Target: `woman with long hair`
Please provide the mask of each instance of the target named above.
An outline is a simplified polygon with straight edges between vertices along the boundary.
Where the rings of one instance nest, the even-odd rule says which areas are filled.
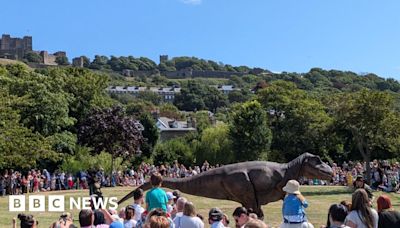
[[[127,228],[131,228],[136,227],[136,225],[137,221],[134,219],[135,215],[135,210],[133,206],[132,205],[128,205],[125,210],[125,214],[124,227]]]
[[[375,209],[370,207],[370,203],[367,192],[361,188],[355,191],[352,196],[352,201],[351,212],[347,215],[346,220],[346,225],[352,228],[378,228],[378,215]]]
[[[377,203],[379,219],[378,226],[379,228],[394,227],[400,227],[400,212],[394,210],[392,206],[390,198],[386,195],[378,196]]]
[[[176,228],[204,228],[204,224],[200,218],[198,217],[193,204],[194,203],[188,202],[184,204],[183,215],[180,219],[178,223]]]

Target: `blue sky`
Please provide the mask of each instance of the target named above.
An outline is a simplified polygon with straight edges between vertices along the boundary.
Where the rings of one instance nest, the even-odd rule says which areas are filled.
[[[245,65],[265,68],[273,71],[306,72],[313,67],[320,67],[326,69],[350,70],[357,73],[370,72],[386,77],[400,78],[400,0],[375,1],[369,0],[225,0],[67,0],[62,1],[46,0],[13,0],[1,5],[1,16],[0,33],[7,33],[13,36],[33,35],[34,50],[47,50],[51,52],[65,50],[70,58],[81,55],[86,55],[92,59],[95,54],[112,55],[121,55],[146,56],[158,62],[159,54],[167,54],[171,57],[178,56],[194,56],[234,65]]]

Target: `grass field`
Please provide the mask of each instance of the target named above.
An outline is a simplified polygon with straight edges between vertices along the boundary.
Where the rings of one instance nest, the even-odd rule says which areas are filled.
[[[337,203],[343,200],[351,200],[351,193],[346,187],[324,187],[302,186],[301,190],[308,201],[310,206],[306,211],[309,219],[314,225],[316,227],[325,224],[328,208],[333,203]],[[230,201],[217,200],[189,195],[184,196],[194,203],[198,212],[206,218],[208,213],[208,210],[213,207],[219,207],[231,217],[231,215],[235,207],[239,206],[238,203]],[[272,227],[278,227],[281,221],[281,209],[282,203],[280,200],[279,202],[271,203],[263,207],[266,222]],[[16,212],[9,212],[8,205],[8,197],[0,197],[0,227],[11,227],[12,218],[19,214]],[[38,212],[33,213],[39,222],[39,227],[48,227],[52,222],[56,220],[61,213],[51,212]],[[104,196],[107,197],[115,196],[119,199],[132,190],[132,187],[117,187],[115,188],[106,188],[102,189]],[[66,201],[66,208],[69,208],[68,197],[88,196],[88,191],[80,190],[75,191],[60,191],[41,193],[38,194],[53,195],[65,195]],[[398,210],[400,210],[400,194],[390,194],[390,197],[394,206]],[[76,224],[78,224],[78,210],[72,211]],[[378,196],[383,193],[377,192],[373,195]],[[121,207],[126,205],[131,202],[125,202]],[[232,217],[230,222],[234,222]],[[374,202],[375,208],[376,206],[376,202]]]

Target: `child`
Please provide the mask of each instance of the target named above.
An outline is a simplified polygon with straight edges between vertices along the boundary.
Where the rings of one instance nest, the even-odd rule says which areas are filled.
[[[138,221],[141,219],[142,215],[142,213],[146,210],[141,206],[144,202],[144,193],[142,189],[141,188],[137,188],[134,192],[134,204],[132,205],[134,209],[135,213],[134,220]]]
[[[147,192],[145,199],[146,205],[146,210],[149,211],[156,208],[160,208],[165,212],[167,212],[167,205],[168,199],[166,194],[164,190],[161,189],[162,180],[162,176],[158,173],[155,173],[151,175],[150,182],[152,186],[151,190]]]
[[[167,195],[168,200],[167,207],[167,213],[171,214],[171,213],[173,209],[174,199],[176,198],[173,194],[172,192],[168,192],[166,193]]]
[[[281,228],[296,227],[308,227],[313,228],[312,224],[308,223],[306,215],[304,209],[308,207],[308,204],[304,197],[299,190],[300,185],[298,181],[294,180],[289,180],[286,185],[283,189],[287,194],[284,200],[282,209],[283,217],[284,222],[281,224]]]

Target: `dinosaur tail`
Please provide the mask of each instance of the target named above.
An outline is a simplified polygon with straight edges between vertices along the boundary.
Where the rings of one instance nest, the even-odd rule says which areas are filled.
[[[174,178],[164,178],[162,183],[162,187],[168,188],[174,190],[176,189],[181,191],[182,192],[190,194],[193,193],[192,188],[188,185],[193,184],[192,179],[194,178],[190,178],[190,177],[188,178],[178,178],[180,179]]]
[[[168,188],[173,190],[177,189],[185,193],[192,194],[196,193],[193,191],[197,188],[193,186],[189,186],[193,183],[192,181],[193,177],[188,177],[190,178],[178,178],[180,179],[174,178],[164,178],[162,183],[162,187]],[[120,200],[119,199],[118,204],[120,204],[133,197],[134,193],[134,192],[137,189],[133,190],[128,194]],[[151,189],[152,185],[148,182],[145,182],[145,183],[138,187],[139,188],[140,188],[144,191]]]
[[[134,193],[137,188],[136,188],[133,190],[128,194],[120,200],[119,199],[118,204],[120,204],[131,198],[133,198],[134,194]],[[151,188],[151,184],[149,182],[145,182],[145,183],[138,187],[139,188],[140,188],[144,191],[149,190]]]

